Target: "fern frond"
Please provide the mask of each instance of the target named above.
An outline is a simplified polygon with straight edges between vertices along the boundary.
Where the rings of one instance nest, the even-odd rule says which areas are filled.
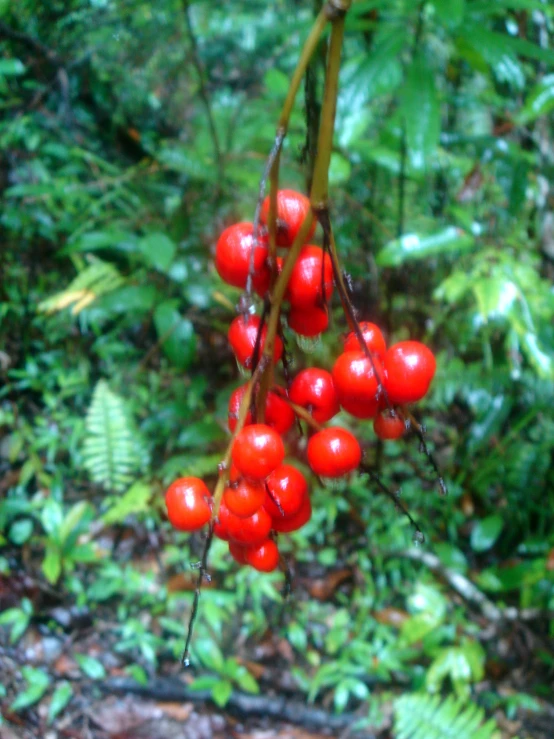
[[[93,257],[91,257],[91,264],[87,267],[70,283],[66,289],[41,302],[38,306],[39,312],[52,313],[62,310],[71,305],[73,306],[71,312],[75,316],[98,298],[118,288],[124,283],[124,279],[113,265]]]
[[[140,460],[135,437],[136,433],[127,414],[122,398],[111,391],[106,381],[100,380],[96,385],[86,419],[86,436],[83,450],[84,464],[93,481],[102,485],[109,490],[118,491],[124,490],[129,484],[140,466]]]
[[[483,709],[473,703],[460,700],[452,696],[442,700],[440,696],[421,693],[415,693],[403,696],[395,701],[395,739],[500,739],[500,732],[494,720],[485,721],[485,715]]]

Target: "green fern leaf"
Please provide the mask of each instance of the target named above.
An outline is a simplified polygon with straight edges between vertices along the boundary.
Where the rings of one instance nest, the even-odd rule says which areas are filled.
[[[451,696],[444,700],[438,695],[415,693],[403,696],[395,701],[395,739],[500,739],[500,733],[496,724],[493,720],[485,721],[485,715],[483,709],[472,703],[468,703]]]
[[[39,312],[52,313],[63,310],[72,304],[71,314],[76,315],[98,298],[120,287],[124,283],[124,279],[113,265],[91,256],[89,266],[79,273],[66,289],[41,302],[38,306]]]
[[[109,490],[122,491],[129,485],[140,466],[140,460],[136,438],[136,432],[127,414],[122,398],[111,391],[106,381],[100,380],[96,385],[86,419],[86,436],[83,450],[84,464],[93,481],[102,485]]]

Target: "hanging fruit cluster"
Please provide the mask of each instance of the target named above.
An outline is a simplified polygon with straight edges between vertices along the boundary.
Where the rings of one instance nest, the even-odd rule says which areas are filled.
[[[287,386],[274,383],[274,371],[269,375],[273,384],[261,393],[262,380],[255,373],[266,348],[268,327],[264,316],[244,311],[231,322],[227,338],[239,365],[252,373],[251,380],[231,393],[228,411],[228,427],[233,436],[229,451],[229,469],[224,464],[221,494],[212,496],[203,481],[195,477],[177,479],[166,492],[167,516],[174,527],[183,531],[195,531],[210,523],[216,536],[228,542],[230,555],[238,562],[267,573],[279,567],[278,534],[296,531],[309,521],[312,512],[307,480],[297,468],[285,463],[286,450],[283,439],[298,422],[306,422],[309,432],[306,457],[313,473],[323,479],[341,478],[359,468],[363,452],[354,434],[340,426],[324,426],[342,409],[358,419],[372,419],[376,435],[382,439],[399,439],[409,424],[409,411],[404,407],[425,397],[435,372],[435,357],[425,345],[415,341],[402,341],[387,348],[382,331],[373,323],[361,322],[347,336],[331,371],[313,367],[301,370]],[[276,255],[272,271],[267,230],[269,203],[269,197],[262,204],[258,228],[251,223],[238,223],[224,230],[216,245],[215,266],[223,281],[247,291],[250,284],[262,298],[270,299],[272,283],[283,270],[284,259]],[[335,286],[331,256],[319,246],[304,242],[295,259],[282,297],[288,303],[287,326],[300,337],[317,337],[328,327],[328,304]],[[298,237],[311,208],[309,198],[288,189],[277,192],[275,243],[286,254]],[[284,343],[278,332],[273,336],[269,362],[276,366],[283,357]],[[304,240],[309,243],[314,233],[315,223],[308,229]]]

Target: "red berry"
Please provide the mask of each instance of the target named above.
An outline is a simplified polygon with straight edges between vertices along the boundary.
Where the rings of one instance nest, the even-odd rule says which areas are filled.
[[[269,539],[256,548],[250,548],[245,551],[246,562],[255,569],[262,572],[270,572],[276,569],[279,563],[279,552],[277,546],[273,540]]]
[[[253,233],[253,223],[242,222],[226,228],[219,238],[216,246],[215,265],[218,273],[225,282],[236,287],[245,288],[249,270],[252,250],[254,246]],[[266,262],[268,251],[266,235],[258,234],[258,243],[254,252],[253,261],[253,281],[264,281],[269,272]]]
[[[327,329],[329,320],[327,307],[314,307],[309,309],[301,309],[291,308],[288,317],[288,326],[300,336],[313,337],[317,336]]]
[[[227,531],[231,541],[247,547],[251,547],[258,546],[268,538],[272,525],[272,519],[263,507],[256,511],[252,516],[244,518],[239,517],[230,512],[228,508],[222,503],[220,507],[220,517],[221,523]]]
[[[264,424],[253,424],[242,429],[235,439],[232,449],[232,460],[240,472],[246,477],[261,480],[265,478],[279,466],[283,460],[285,453],[283,442],[280,436],[275,430]]]
[[[211,519],[211,496],[209,490],[201,479],[194,477],[185,477],[177,480],[170,485],[165,496],[168,517],[172,525],[177,529],[183,531],[194,531],[199,529]]]
[[[233,559],[238,563],[244,565],[248,564],[247,557],[246,558],[247,548],[242,545],[235,542],[229,542],[229,551]]]
[[[294,191],[285,189],[277,192],[277,225],[276,242],[277,246],[286,247],[290,247],[293,243],[305,219],[311,208],[310,202],[308,198],[302,194]],[[260,219],[262,223],[267,225],[269,213],[269,195],[263,202],[260,215]],[[306,238],[306,242],[312,237],[315,230],[316,225],[315,219]]]
[[[214,524],[214,535],[218,538],[224,541],[229,541],[229,535],[226,529],[218,519]]]
[[[306,480],[303,474],[293,466],[284,464],[278,467],[266,480],[267,495],[263,506],[273,519],[290,517],[296,514],[301,508],[304,498],[308,493],[308,488]]]
[[[316,368],[307,368],[296,375],[289,389],[289,396],[292,402],[309,410],[316,421],[320,423],[325,423],[338,413],[340,409],[332,375],[325,370]]]
[[[280,434],[284,434],[290,429],[294,422],[295,416],[294,412],[284,398],[286,395],[286,389],[278,386],[275,389],[269,392],[266,399],[265,412],[265,423],[276,430]],[[231,432],[235,429],[241,402],[246,389],[246,384],[236,389],[230,396],[228,411],[228,425]],[[245,425],[250,425],[253,421],[251,412],[249,410],[245,421]]]
[[[385,440],[395,440],[400,438],[404,435],[406,428],[404,420],[398,415],[393,417],[386,412],[381,412],[375,417],[373,424],[374,431],[379,438]]]
[[[416,402],[423,398],[427,392],[436,370],[436,360],[430,349],[418,341],[402,341],[389,348],[384,357],[385,385],[391,404],[403,404]]]
[[[240,479],[225,489],[223,499],[229,511],[239,517],[244,518],[251,516],[263,505],[266,495],[264,483],[244,479]]]
[[[374,324],[370,322],[361,322],[360,326],[364,339],[366,345],[372,354],[376,354],[381,360],[386,350],[386,342],[380,329]],[[357,351],[363,350],[356,334],[353,330],[346,337],[344,345],[344,352]]]
[[[374,416],[378,409],[378,380],[373,368],[373,364],[382,381],[384,376],[383,370],[380,360],[376,357],[371,361],[362,350],[340,354],[333,367],[332,375],[339,401],[343,408],[349,412],[352,408],[354,416],[366,418]]]
[[[329,478],[341,477],[357,468],[361,460],[361,449],[357,440],[351,432],[340,427],[329,427],[316,433],[310,438],[307,449],[307,455],[310,466],[314,473],[322,477]]]
[[[280,533],[289,533],[297,530],[304,526],[311,518],[312,509],[309,495],[306,494],[303,499],[301,507],[297,513],[292,516],[286,518],[280,517],[276,517],[272,518],[272,525],[274,530]]]
[[[255,315],[246,317],[239,315],[231,323],[228,333],[228,339],[238,362],[246,368],[251,369],[252,361],[258,333],[261,321],[260,317]],[[278,362],[282,354],[283,349],[283,345],[280,337],[276,336],[275,340],[273,358],[274,363]],[[267,327],[264,325],[261,331],[261,339],[259,347],[259,359],[263,351],[267,331]]]
[[[324,254],[320,246],[308,245],[303,247],[292,271],[288,285],[286,296],[290,301],[292,308],[310,308],[320,305],[329,300],[333,290],[333,272],[331,260],[328,254]],[[323,279],[324,290],[321,288]]]

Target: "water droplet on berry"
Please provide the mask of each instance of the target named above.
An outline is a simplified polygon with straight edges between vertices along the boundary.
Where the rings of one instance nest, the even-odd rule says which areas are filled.
[[[236,307],[237,313],[247,314],[251,315],[255,313],[256,309],[255,301],[252,295],[248,295],[246,293],[242,294]]]
[[[413,535],[412,540],[415,546],[419,546],[425,542],[425,537],[423,533],[419,530],[416,530]]]
[[[302,351],[308,354],[312,353],[318,349],[321,345],[321,334],[314,337],[307,337],[296,334],[296,338],[297,344]]]

